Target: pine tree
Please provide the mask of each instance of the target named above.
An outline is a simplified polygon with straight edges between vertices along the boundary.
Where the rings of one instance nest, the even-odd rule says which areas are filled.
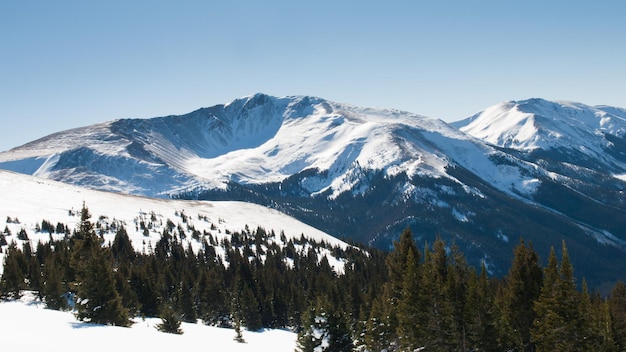
[[[488,280],[486,266],[482,262],[480,276],[473,275],[470,281],[469,290],[469,305],[471,309],[469,314],[470,318],[468,325],[468,339],[471,350],[482,351],[494,351],[501,350],[498,341],[498,332],[496,327],[495,298],[493,292],[495,289]]]
[[[449,268],[446,280],[445,291],[447,298],[450,302],[452,308],[453,324],[455,328],[453,340],[457,345],[459,350],[463,351],[467,351],[469,342],[468,337],[468,329],[470,318],[470,314],[468,301],[469,295],[470,269],[465,259],[457,245],[453,244],[451,250],[449,258]]]
[[[620,351],[626,351],[626,284],[619,280],[612,289],[610,298],[608,303],[612,325],[612,330],[615,341]]]
[[[508,284],[505,290],[501,308],[503,313],[503,319],[500,329],[502,334],[509,335],[504,338],[509,348],[518,348],[521,350],[530,351],[534,350],[531,341],[531,330],[535,317],[535,312],[533,308],[533,302],[537,300],[541,292],[543,277],[542,269],[539,264],[539,259],[531,244],[526,245],[522,239],[519,244],[514,250],[514,256],[512,264],[507,277]]]
[[[111,249],[113,256],[118,264],[121,263],[128,263],[132,262],[136,255],[127,232],[124,226],[120,226],[116,233],[114,240],[111,246]]]
[[[557,295],[559,282],[558,267],[558,259],[552,246],[548,259],[548,264],[544,271],[544,278],[540,296],[534,304],[534,310],[536,313],[536,319],[531,330],[531,337],[537,347],[537,351],[555,351],[560,338],[554,335],[555,330],[561,323],[561,319],[555,311],[557,304]]]
[[[401,348],[409,351],[414,350],[420,347],[419,330],[420,326],[418,324],[421,306],[419,300],[419,278],[418,265],[413,251],[408,251],[407,256],[402,288],[401,295],[398,302],[398,311],[397,315],[399,344]]]
[[[573,268],[570,261],[564,241],[562,247],[562,260],[559,268],[554,250],[551,250],[548,265],[545,271],[545,279],[540,296],[534,306],[537,316],[532,332],[532,337],[539,352],[546,351],[576,351],[584,347],[579,344],[584,338],[583,333],[580,328],[582,319],[579,315],[579,295],[575,287],[573,272]]]
[[[99,240],[93,228],[93,224],[89,221],[90,215],[88,210],[84,204],[81,213],[81,221],[78,230],[75,235],[75,241],[72,251],[72,265],[75,272],[77,282],[75,284],[77,298],[76,315],[79,320],[106,325],[129,326],[128,310],[122,306],[121,298],[116,290],[112,264],[112,256],[108,248],[102,248]]]
[[[61,271],[56,263],[55,256],[50,256],[46,258],[44,265],[43,288],[43,299],[48,309],[59,310],[64,310],[68,308],[68,304],[64,295],[67,291],[64,286],[61,279]]]
[[[420,339],[427,350],[434,350],[438,351],[451,350],[459,349],[459,341],[454,339],[454,334],[456,330],[455,321],[453,314],[454,308],[447,288],[448,272],[449,268],[447,255],[444,242],[439,238],[434,244],[432,252],[425,248],[424,261],[421,272],[420,291],[420,303],[422,308],[420,311],[419,325]]]
[[[365,334],[365,345],[368,351],[381,351],[387,348],[390,340],[393,335],[391,331],[388,330],[388,326],[385,322],[384,318],[387,314],[384,310],[385,305],[378,299],[374,299],[370,313],[369,318],[366,323]]]
[[[160,331],[165,333],[178,334],[183,334],[181,327],[181,321],[171,306],[167,305],[162,308],[162,310],[160,315],[161,321],[162,319],[161,323],[156,325],[156,329]]]
[[[390,336],[388,342],[393,345],[398,345],[397,334],[399,328],[398,317],[398,305],[402,297],[405,274],[407,270],[407,259],[410,252],[413,257],[412,261],[416,266],[420,259],[420,254],[415,243],[411,230],[408,228],[403,231],[398,241],[394,241],[394,249],[387,258],[386,263],[388,274],[388,280],[385,284],[383,290],[383,309],[386,315],[382,316],[382,323],[386,325],[383,330],[395,335],[394,337]]]
[[[6,255],[4,259],[3,270],[2,276],[0,278],[0,299],[19,299],[21,296],[21,291],[26,288],[25,281],[26,276],[25,271],[27,270],[26,265],[26,260],[22,251],[18,249],[16,244],[13,242],[7,249]]]
[[[182,321],[190,323],[197,323],[197,317],[196,310],[194,304],[194,288],[190,281],[186,278],[182,280],[180,285],[179,294],[178,300],[179,310],[182,316]]]

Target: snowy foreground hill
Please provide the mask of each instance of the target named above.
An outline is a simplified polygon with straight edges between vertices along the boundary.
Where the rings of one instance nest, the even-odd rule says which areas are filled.
[[[163,351],[202,349],[214,351],[294,351],[296,346],[296,334],[285,330],[266,330],[258,332],[243,331],[243,336],[246,343],[239,343],[234,341],[235,334],[233,330],[197,324],[182,323],[181,327],[183,331],[182,335],[168,334],[157,331],[155,327],[161,320],[156,318],[136,319],[130,328],[89,324],[78,321],[71,312],[66,312],[44,309],[43,304],[34,302],[31,296],[26,295],[19,301],[0,301],[0,345],[3,351],[41,351],[58,352],[72,350],[79,346],[92,346],[88,348],[97,351],[130,351],[134,350]]]
[[[114,229],[122,224],[126,229],[136,252],[149,253],[159,238],[169,219],[175,226],[182,226],[182,232],[190,233],[190,227],[201,233],[209,233],[218,241],[222,238],[229,238],[231,233],[261,227],[269,232],[273,230],[277,234],[285,233],[285,240],[303,237],[318,242],[324,242],[333,247],[337,246],[345,248],[345,243],[327,234],[275,210],[249,203],[237,202],[216,202],[157,199],[90,190],[57,182],[0,170],[0,193],[2,197],[0,204],[0,231],[7,229],[12,234],[4,237],[10,244],[12,240],[21,243],[17,234],[24,229],[33,249],[38,241],[46,242],[52,236],[59,239],[63,237],[62,233],[51,234],[40,230],[43,220],[55,225],[61,223],[73,230],[80,220],[79,212],[84,203],[92,215],[91,221],[95,222],[98,233],[103,235],[106,244],[112,242],[115,235]],[[319,257],[326,256],[332,266],[340,272],[344,264],[340,259],[332,257],[329,251],[320,248]],[[190,245],[195,249],[199,248],[201,242],[189,235],[183,239],[184,246]],[[219,255],[220,246],[216,246]]]

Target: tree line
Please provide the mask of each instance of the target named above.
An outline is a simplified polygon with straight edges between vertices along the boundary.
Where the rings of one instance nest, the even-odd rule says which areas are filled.
[[[34,249],[24,240],[21,248],[14,242],[5,245],[4,271],[0,281],[0,299],[16,299],[26,290],[32,290],[50,309],[73,310],[79,320],[100,324],[129,326],[133,317],[162,317],[159,330],[181,334],[180,321],[234,328],[241,340],[240,329],[287,328],[298,332],[298,351],[416,351],[626,351],[626,285],[618,281],[607,298],[589,290],[584,280],[577,284],[565,242],[558,255],[553,248],[544,268],[531,244],[523,241],[515,248],[509,274],[502,278],[489,277],[487,267],[472,268],[456,246],[439,239],[419,250],[409,229],[404,231],[390,252],[355,246],[340,248],[302,238],[294,240],[260,228],[231,233],[229,239],[218,240],[207,234],[197,238],[201,245],[198,250],[183,246],[180,236],[170,227],[164,228],[160,239],[148,253],[136,253],[124,227],[118,227],[113,243],[105,243],[95,230],[86,205],[80,212],[81,222],[71,233],[67,227],[42,222],[41,231],[66,231],[64,239],[37,243]],[[321,253],[322,248],[343,261],[343,270],[338,272]]]

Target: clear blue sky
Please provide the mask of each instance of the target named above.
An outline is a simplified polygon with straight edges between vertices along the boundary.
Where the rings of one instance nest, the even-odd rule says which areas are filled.
[[[449,121],[461,119],[501,101],[539,97],[554,100],[573,100],[591,105],[602,104],[626,107],[626,1],[510,1],[506,0],[310,1],[165,1],[151,0],[65,1],[0,0],[0,150],[5,150],[57,131],[120,118],[149,117],[186,113],[201,107],[224,103],[259,91],[273,95],[313,95],[335,101],[367,106],[396,108]]]

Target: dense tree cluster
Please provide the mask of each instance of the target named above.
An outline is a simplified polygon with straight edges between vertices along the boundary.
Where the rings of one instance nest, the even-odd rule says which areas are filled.
[[[358,318],[364,305],[376,292],[383,268],[383,253],[375,251],[366,252],[356,247],[335,248],[323,243],[317,243],[306,238],[288,239],[284,235],[266,231],[262,228],[232,233],[221,241],[209,234],[200,236],[195,251],[191,245],[183,246],[180,231],[173,226],[164,227],[161,238],[147,254],[135,252],[124,226],[119,226],[113,243],[103,243],[102,237],[96,233],[86,206],[81,212],[81,220],[77,229],[62,240],[52,240],[37,244],[36,251],[31,250],[29,242],[23,242],[22,250],[14,243],[6,247],[4,273],[0,282],[0,291],[3,299],[17,299],[23,290],[33,290],[52,309],[73,309],[80,320],[96,323],[125,326],[129,324],[129,317],[140,316],[163,317],[162,331],[178,333],[177,321],[196,322],[225,327],[244,327],[250,330],[265,328],[285,328],[298,329],[304,312],[320,298],[332,303],[329,307],[336,316]],[[321,254],[326,252],[345,261],[341,274],[331,266],[327,257]],[[379,266],[370,264],[380,262]]]
[[[83,206],[79,227],[71,233],[63,224],[42,223],[41,230],[66,232],[65,238],[37,244],[34,251],[29,241],[22,241],[22,249],[15,242],[5,245],[4,273],[0,279],[0,299],[16,299],[25,290],[35,291],[49,309],[73,309],[78,319],[99,324],[127,326],[134,316],[161,316],[160,331],[181,334],[180,321],[235,328],[237,340],[243,342],[241,329],[288,328],[298,332],[298,351],[411,351],[424,349],[430,351],[626,351],[626,285],[617,282],[608,298],[589,292],[585,282],[577,284],[565,242],[560,250],[560,260],[553,249],[544,268],[531,244],[521,241],[516,248],[509,272],[504,278],[490,278],[484,265],[478,270],[469,266],[457,246],[438,240],[419,249],[409,229],[405,230],[389,253],[355,247],[335,248],[306,239],[290,240],[261,228],[232,233],[219,241],[209,234],[195,235],[198,247],[183,246],[180,233],[172,226],[165,227],[160,239],[148,253],[136,253],[123,226],[119,226],[113,243],[105,243],[95,230],[88,209]],[[338,272],[319,251],[323,248],[344,261],[343,270]]]

